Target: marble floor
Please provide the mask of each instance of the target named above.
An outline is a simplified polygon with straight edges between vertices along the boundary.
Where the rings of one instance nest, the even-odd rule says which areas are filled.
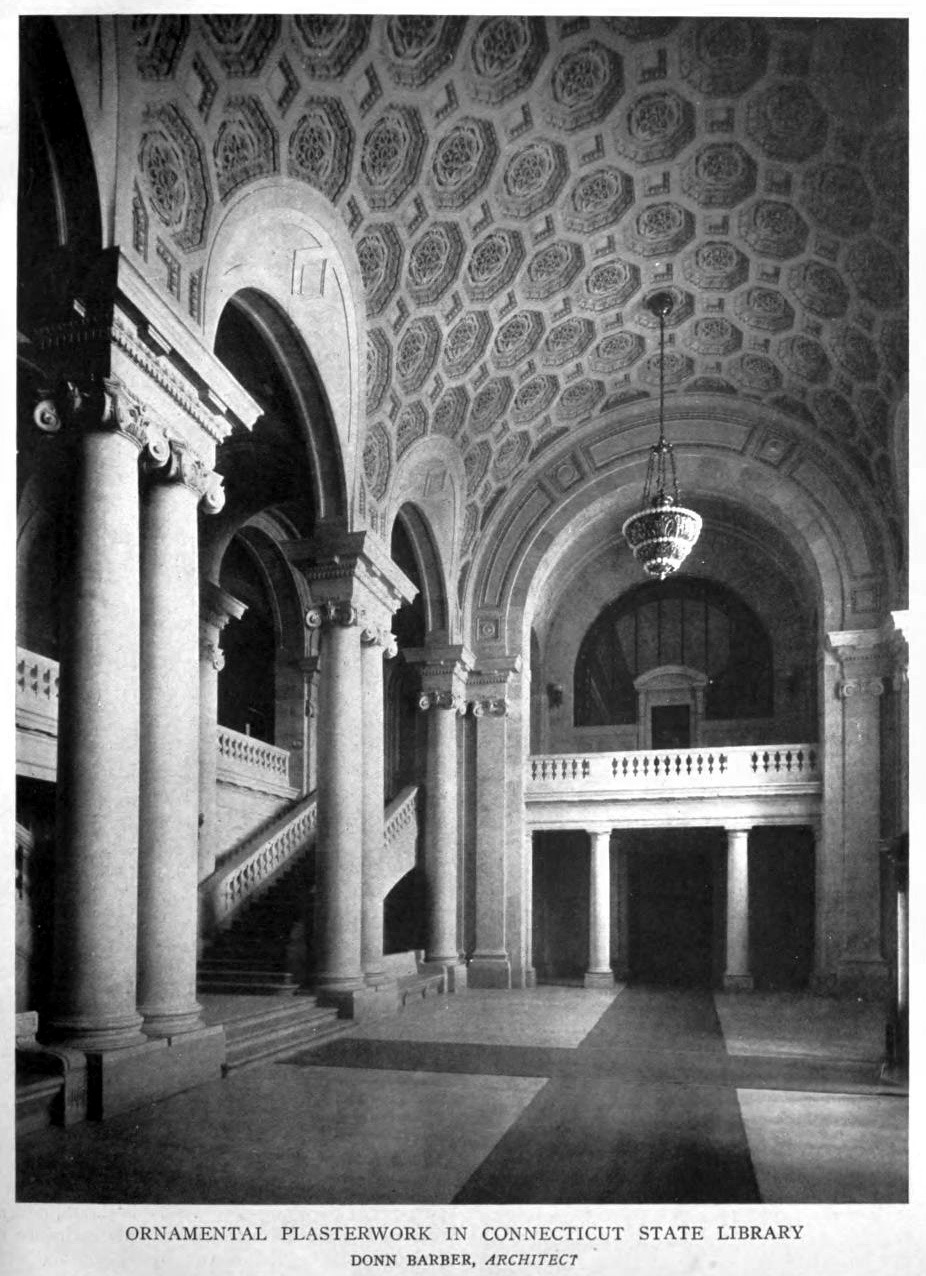
[[[209,1204],[897,1203],[906,1200],[907,1103],[905,1094],[878,1077],[883,1026],[873,1008],[815,998],[618,986],[612,991],[551,987],[515,992],[476,991],[415,1002],[395,1017],[367,1023],[291,1058],[264,1064],[100,1123],[40,1131],[21,1140],[17,1161],[17,1199],[22,1202]]]

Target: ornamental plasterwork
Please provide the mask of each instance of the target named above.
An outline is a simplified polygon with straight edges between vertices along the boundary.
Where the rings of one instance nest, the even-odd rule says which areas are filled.
[[[287,172],[307,182],[333,201],[337,200],[344,188],[350,172],[353,148],[353,133],[341,103],[334,97],[314,97],[306,100],[289,139]]]
[[[344,220],[357,251],[370,325],[366,401],[376,427],[371,472],[381,486],[382,430],[387,464],[426,412],[429,430],[474,453],[470,524],[481,518],[501,471],[509,488],[532,462],[538,444],[591,418],[614,417],[656,390],[652,375],[658,332],[639,303],[654,287],[669,288],[683,300],[672,319],[670,410],[682,395],[745,396],[787,416],[812,438],[841,440],[882,500],[896,397],[905,393],[908,288],[906,254],[907,141],[903,94],[874,81],[868,57],[857,57],[840,24],[743,18],[374,17],[301,15],[142,16],[125,20],[126,62],[138,77],[141,111],[135,151],[134,261],[185,315],[204,311],[202,266],[216,204],[229,203],[277,170],[314,188]],[[870,23],[872,54],[894,39],[886,23]],[[504,411],[492,413],[499,376],[511,382]]]
[[[396,84],[419,89],[431,81],[454,58],[464,25],[464,19],[459,17],[439,17],[411,14],[386,18],[383,27],[381,47],[392,78]]]

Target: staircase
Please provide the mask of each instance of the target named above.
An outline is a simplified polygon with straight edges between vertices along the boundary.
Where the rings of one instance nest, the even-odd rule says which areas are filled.
[[[310,897],[313,887],[314,857],[307,848],[306,853],[295,859],[258,898],[241,909],[227,928],[218,933],[206,950],[198,965],[198,991],[202,993],[233,993],[257,995],[292,995],[298,991],[299,984],[293,971],[290,948],[294,928],[307,917],[311,917]]]

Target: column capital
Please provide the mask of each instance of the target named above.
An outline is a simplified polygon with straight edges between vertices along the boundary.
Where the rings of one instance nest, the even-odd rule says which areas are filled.
[[[206,513],[215,514],[221,511],[225,504],[224,481],[222,476],[212,469],[187,445],[171,439],[162,431],[158,437],[157,426],[149,429],[146,471],[150,482],[185,486],[193,495]]]
[[[361,634],[361,643],[363,647],[369,647],[378,646],[382,648],[384,656],[388,659],[394,658],[398,651],[397,641],[388,626],[379,625],[367,620],[364,624]]]
[[[739,821],[733,821],[724,826],[728,841],[728,844],[734,841],[740,841],[744,839],[748,839],[749,834],[754,826],[752,822],[747,823]]]
[[[461,644],[437,644],[420,648],[406,649],[403,653],[407,663],[420,665],[421,691],[418,702],[420,709],[438,708],[451,709],[463,714],[466,710],[466,684],[472,665],[472,653]]]
[[[92,431],[110,431],[124,435],[141,451],[147,449],[151,458],[163,463],[167,458],[167,440],[163,427],[152,419],[144,404],[117,378],[87,372],[71,379],[61,379],[54,388],[38,390],[33,415],[34,424],[43,432],[53,434],[62,432],[66,435]]]
[[[319,523],[313,538],[290,542],[283,547],[288,560],[301,571],[308,585],[313,605],[318,606],[330,602],[351,604],[369,616],[373,623],[389,627],[391,617],[403,603],[412,601],[418,592],[417,588],[393,562],[383,542],[371,530],[349,531],[338,521]]]
[[[225,667],[225,655],[216,639],[201,633],[199,646],[201,663],[210,665],[216,672],[220,672]]]
[[[521,656],[495,657],[491,662],[481,663],[467,678],[467,699],[472,706],[473,716],[506,716],[508,711],[508,696],[511,680],[514,674],[521,670]]]
[[[885,679],[881,677],[858,677],[845,679],[837,684],[836,691],[837,697],[842,700],[863,697],[879,697],[885,693]]]
[[[877,697],[883,694],[885,687],[885,678],[890,670],[890,648],[883,627],[878,629],[840,631],[827,634],[826,643],[828,649],[839,663],[842,675],[835,688],[837,698],[844,701],[865,696]]]
[[[360,609],[348,601],[337,598],[326,598],[308,609],[305,614],[305,624],[311,631],[325,627],[338,626],[346,628],[357,626],[364,623],[364,616]]]
[[[118,247],[102,251],[81,280],[81,295],[71,294],[68,312],[59,311],[30,334],[36,359],[55,382],[117,376],[210,460],[216,443],[227,437],[236,423],[251,429],[261,409],[200,338],[182,322],[134,264]]]
[[[602,838],[606,838],[610,841],[613,830],[613,825],[591,825],[584,828],[590,839]]]
[[[212,581],[207,580],[202,582],[200,590],[201,624],[222,631],[230,619],[240,619],[247,610],[247,605],[234,597]]]

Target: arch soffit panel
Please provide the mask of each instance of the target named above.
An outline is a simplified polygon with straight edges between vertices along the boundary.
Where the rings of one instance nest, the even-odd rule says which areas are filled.
[[[82,173],[72,154],[60,157],[69,176],[95,184],[102,234],[101,248],[109,247],[115,240],[115,222],[119,113],[117,109],[119,74],[116,17],[99,13],[91,18],[56,16],[52,21],[69,67],[92,157],[92,173]],[[60,95],[61,86],[50,79],[47,90]]]
[[[365,387],[365,296],[355,253],[344,225],[326,200],[292,180],[277,175],[270,181],[252,183],[225,211],[209,244],[203,278],[203,321],[205,338],[211,349],[223,307],[232,296],[244,292],[263,294],[285,315],[316,374],[343,460],[345,491],[354,492],[355,464],[361,441]]]
[[[299,427],[308,453],[313,490],[313,503],[319,518],[347,517],[347,499],[340,443],[335,430],[330,406],[302,337],[274,300],[255,288],[245,288],[229,299],[243,308],[272,352],[299,413]]]
[[[272,515],[262,514],[249,519],[235,533],[256,565],[266,588],[272,610],[275,636],[280,647],[300,655],[305,651],[307,631],[304,622],[304,615],[309,602],[304,584],[287,559],[282,546],[291,536],[284,524]]]
[[[444,634],[452,641],[451,622],[448,605],[447,576],[443,566],[442,550],[435,538],[433,524],[426,511],[416,502],[405,502],[396,512],[391,524],[400,520],[410,539],[415,556],[422,588],[426,631],[428,635]]]
[[[785,530],[789,541],[815,561],[821,612],[842,623],[848,611],[878,610],[895,591],[882,516],[871,503],[865,503],[838,459],[800,446],[791,429],[742,408],[721,404],[682,419],[670,427],[683,477],[695,473],[685,495],[696,506],[699,496],[710,495],[763,512],[772,525]],[[467,591],[468,615],[475,630],[480,631],[479,613],[511,616],[503,627],[514,641],[518,624],[514,613],[523,611],[534,571],[558,543],[547,566],[563,557],[566,544],[591,521],[608,516],[610,537],[635,507],[642,487],[655,418],[650,407],[626,416],[621,430],[598,430],[550,457],[519,500],[510,501],[507,522],[480,537],[484,549],[471,571]],[[850,585],[862,581],[868,586],[878,576],[884,586],[880,603],[854,606]],[[761,450],[770,430],[783,444],[774,459],[766,459]],[[588,506],[603,506],[593,517]],[[541,577],[549,588],[549,571]]]
[[[429,630],[452,629],[449,581],[455,579],[458,565],[456,548],[459,544],[465,475],[459,450],[447,439],[431,437],[413,444],[398,461],[390,483],[385,516],[384,539],[388,542],[393,524],[399,513],[413,512],[405,521],[417,553],[427,594],[426,603]]]

